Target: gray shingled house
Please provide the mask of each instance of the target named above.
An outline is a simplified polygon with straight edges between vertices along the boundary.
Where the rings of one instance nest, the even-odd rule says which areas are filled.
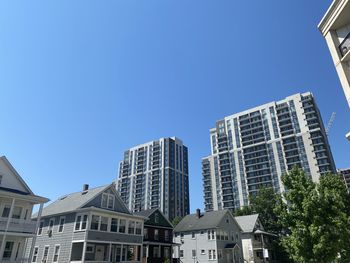
[[[142,245],[144,217],[131,214],[120,198],[115,188],[115,183],[108,185],[90,189],[85,184],[82,191],[63,196],[43,209],[42,214],[42,219],[39,226],[37,236],[31,241],[35,243],[33,254],[28,256],[33,263],[64,263],[73,262],[77,263],[90,262],[125,262],[129,261],[140,262],[142,257]]]
[[[174,258],[180,258],[181,262],[186,263],[241,263],[243,262],[241,235],[242,230],[229,210],[222,210],[207,212],[202,214],[198,208],[196,213],[188,215],[182,219],[174,229],[174,243],[178,243],[181,244],[178,249],[174,249]]]
[[[251,215],[241,216],[234,217],[242,229],[242,233],[241,235],[242,239],[242,243],[243,255],[245,262],[250,263],[262,263],[267,261],[273,263],[279,262],[276,257],[276,254],[273,246],[272,245],[273,240],[276,239],[277,236],[271,233],[264,231],[264,228],[259,219],[259,214],[255,214]]]

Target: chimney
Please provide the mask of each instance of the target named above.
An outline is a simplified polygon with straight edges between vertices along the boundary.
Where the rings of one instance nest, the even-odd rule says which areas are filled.
[[[83,192],[88,191],[89,187],[89,185],[88,184],[84,184],[83,187]]]
[[[200,218],[201,216],[201,212],[199,208],[196,209],[196,214],[197,218]]]

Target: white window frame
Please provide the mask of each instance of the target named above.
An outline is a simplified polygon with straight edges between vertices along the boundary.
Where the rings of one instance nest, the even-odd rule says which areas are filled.
[[[3,254],[4,255],[7,250],[6,251],[6,247],[7,243],[12,243],[12,246],[10,251],[11,251],[10,257],[9,258],[5,258],[11,260],[12,257],[14,252],[15,242],[16,241],[6,240],[4,241],[5,243]]]
[[[37,246],[35,246],[33,252],[33,253],[31,261],[32,263],[36,263],[38,258],[39,251],[39,247]],[[34,262],[34,258],[35,256],[35,260]],[[36,250],[36,254],[35,252]]]
[[[55,219],[56,218],[51,218],[49,219],[48,230],[53,230],[54,229]],[[52,225],[51,227],[51,223],[52,221]]]
[[[44,222],[42,219],[39,224],[37,232],[37,236],[42,236],[42,234],[44,226]],[[40,234],[39,232],[40,230]]]
[[[107,193],[103,193],[101,199],[101,208],[105,208],[110,210],[114,210],[115,204],[115,196],[112,194]],[[112,205],[112,207],[109,206],[109,201],[112,200],[113,200]],[[104,205],[104,198],[106,198],[106,205]]]
[[[93,244],[87,244],[86,247],[86,253],[95,253],[95,245]],[[89,250],[90,249],[92,250]]]
[[[88,226],[90,220],[89,219],[89,215],[87,214],[77,214],[75,219],[74,228],[74,232],[84,231],[88,229],[89,229]],[[82,228],[84,216],[86,216],[86,221],[85,228]],[[80,228],[76,229],[77,220],[80,215],[79,227]]]
[[[60,244],[56,244],[54,247],[53,255],[52,260],[53,263],[57,263],[59,261],[59,257],[61,248]],[[58,246],[57,259],[55,262],[54,260],[56,253],[56,249]]]
[[[59,219],[59,222],[57,231],[58,233],[62,233],[64,231],[64,227],[66,218],[65,216],[61,216]],[[61,225],[61,222],[62,218],[63,220],[63,224]],[[60,230],[61,226],[63,227],[62,228],[61,232]]]
[[[42,258],[41,262],[44,263],[46,263],[48,259],[49,251],[50,247],[51,246],[47,245],[45,246],[44,247],[42,257]],[[45,254],[45,250],[47,247],[47,251],[46,260],[44,261]]]

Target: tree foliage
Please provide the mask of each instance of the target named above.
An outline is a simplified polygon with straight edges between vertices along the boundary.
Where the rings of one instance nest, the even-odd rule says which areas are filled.
[[[174,218],[171,223],[172,223],[173,227],[175,227],[182,219],[182,217],[178,216]]]
[[[290,258],[296,262],[305,263],[311,263],[350,262],[350,200],[344,184],[340,177],[336,175],[328,174],[321,176],[319,183],[315,183],[299,169],[295,168],[288,174],[281,178],[287,191],[283,194],[285,199],[286,203],[281,202],[276,208],[275,212],[278,216],[278,221],[284,228],[288,230],[283,237],[281,243],[288,253]]]

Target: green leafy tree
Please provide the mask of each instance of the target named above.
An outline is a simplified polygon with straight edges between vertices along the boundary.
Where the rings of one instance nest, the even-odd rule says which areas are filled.
[[[233,213],[234,216],[241,216],[254,214],[254,212],[251,207],[252,206],[244,206],[239,209],[236,209]]]
[[[311,263],[350,262],[350,200],[344,184],[340,177],[336,175],[328,174],[321,176],[319,184],[314,183],[302,170],[295,168],[288,174],[283,176],[282,180],[287,190],[284,194],[286,203],[282,202],[276,207],[275,211],[278,215],[279,222],[286,230],[281,243],[289,255],[290,258],[299,263]]]
[[[171,221],[173,222],[171,222],[174,227],[182,220],[182,217],[178,216],[176,217]]]

